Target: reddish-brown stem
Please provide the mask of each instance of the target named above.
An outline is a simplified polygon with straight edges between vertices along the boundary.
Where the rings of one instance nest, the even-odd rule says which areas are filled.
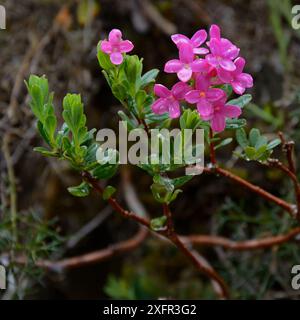
[[[279,132],[278,134],[282,143],[282,148],[284,153],[285,151],[286,156],[289,166],[290,170],[295,174],[296,173],[296,169],[295,162],[293,157],[294,147],[294,142],[292,141],[286,141],[282,132]]]
[[[167,218],[167,229],[157,232],[167,238],[190,259],[197,268],[197,269],[205,274],[210,278],[216,281],[219,285],[221,289],[223,299],[229,296],[228,291],[226,285],[223,280],[213,269],[202,264],[195,254],[182,242],[178,236],[174,231],[173,223],[171,213],[168,206],[164,204],[164,213]],[[135,213],[126,210],[118,203],[116,199],[111,197],[107,200],[113,208],[120,214],[125,218],[134,220],[139,223],[145,226],[151,230],[150,224],[149,220],[139,216]],[[83,172],[82,175],[85,180],[93,186],[95,190],[101,194],[103,193],[103,189],[98,180],[94,179],[88,172]]]
[[[35,261],[35,265],[42,268],[57,271],[68,269],[76,268],[88,265],[96,264],[100,262],[104,261],[116,255],[131,251],[140,245],[145,239],[148,234],[148,229],[140,225],[140,228],[136,235],[129,239],[115,244],[113,244],[104,249],[98,250],[93,252],[56,261],[42,260]],[[24,264],[28,263],[27,257],[16,257],[15,262],[20,264]]]
[[[216,158],[215,153],[214,142],[212,141],[213,137],[213,132],[211,128],[210,129],[209,134],[210,144],[209,142],[210,152],[210,159],[212,164],[215,165],[216,165]]]
[[[296,214],[295,206],[277,197],[258,186],[253,184],[242,178],[236,175],[231,172],[226,170],[219,167],[213,168],[209,168],[205,167],[203,171],[210,173],[219,174],[232,180],[250,190],[256,193],[267,200],[272,202],[279,206],[288,212],[294,219]]]
[[[293,155],[294,155],[294,142],[292,141],[286,141],[282,132],[279,132],[278,134],[280,138],[282,143],[282,147],[283,151],[286,155],[287,160],[289,168],[289,170],[293,173],[294,179],[289,173],[289,176],[293,179],[294,185],[295,194],[297,203],[297,214],[296,216],[298,221],[300,222],[300,186],[296,173],[296,167]]]
[[[226,285],[224,281],[221,277],[213,268],[203,264],[198,257],[197,253],[187,246],[182,240],[182,238],[177,235],[174,229],[172,215],[168,204],[163,203],[164,214],[167,219],[166,231],[164,233],[167,238],[191,261],[199,271],[207,275],[211,279],[216,282],[219,287],[218,294],[220,294],[220,298],[229,298],[229,293]]]
[[[115,211],[119,213],[124,217],[128,219],[132,219],[148,228],[150,228],[150,224],[149,220],[140,216],[136,214],[131,211],[126,210],[118,203],[116,199],[115,199],[111,197],[108,200],[109,204],[115,209]],[[99,181],[95,179],[87,172],[82,172],[82,176],[87,182],[93,186],[93,188],[101,194],[103,194],[103,189]]]
[[[233,241],[229,239],[224,237],[205,235],[193,235],[187,236],[182,238],[190,242],[195,245],[208,246],[220,246],[230,250],[241,251],[254,250],[259,249],[266,248],[282,244],[291,240],[300,233],[300,226],[291,230],[286,234],[263,238],[244,241]]]

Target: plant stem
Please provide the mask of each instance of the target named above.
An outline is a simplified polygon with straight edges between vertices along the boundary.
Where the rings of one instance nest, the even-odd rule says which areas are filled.
[[[250,190],[258,194],[267,200],[276,204],[288,212],[294,218],[295,218],[296,212],[295,206],[277,197],[258,186],[251,183],[227,170],[217,167],[212,169],[207,167],[203,170],[208,173],[219,174],[232,180]]]
[[[16,183],[13,165],[9,149],[9,143],[10,141],[9,134],[6,134],[3,139],[3,152],[4,156],[7,166],[8,176],[10,195],[10,207],[11,223],[13,239],[14,247],[16,244],[18,239],[17,228],[17,202]]]
[[[213,138],[213,131],[210,127],[209,135],[210,143],[209,145],[210,149],[210,159],[213,166],[217,165],[216,164],[216,161],[215,150],[213,141],[211,141]]]

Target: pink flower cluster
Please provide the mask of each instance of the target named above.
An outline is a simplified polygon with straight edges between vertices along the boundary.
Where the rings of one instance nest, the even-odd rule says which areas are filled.
[[[253,86],[253,80],[250,74],[243,73],[243,69],[245,64],[245,59],[238,57],[240,50],[227,39],[221,37],[220,28],[216,25],[212,25],[209,32],[210,38],[206,43],[208,48],[201,47],[207,39],[207,34],[205,30],[200,30],[190,39],[183,35],[178,34],[171,36],[172,40],[176,45],[179,51],[179,59],[175,59],[168,61],[165,65],[164,71],[168,73],[176,73],[180,81],[173,86],[171,90],[160,84],[154,85],[154,92],[159,98],[153,103],[152,108],[153,112],[157,114],[162,114],[168,112],[171,118],[178,118],[180,115],[180,102],[185,101],[190,104],[196,104],[198,112],[202,119],[210,121],[212,129],[216,132],[224,131],[227,118],[235,118],[239,117],[241,113],[241,109],[237,106],[226,104],[227,96],[225,91],[217,87],[221,85],[228,84],[232,86],[233,90],[236,94],[242,95],[246,89]],[[198,57],[203,55],[203,59]]]

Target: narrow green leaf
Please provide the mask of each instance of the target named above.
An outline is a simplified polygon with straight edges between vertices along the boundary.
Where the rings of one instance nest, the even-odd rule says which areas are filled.
[[[256,147],[255,146],[261,135],[259,130],[255,128],[252,128],[249,134],[249,138],[250,144],[252,147]]]
[[[249,144],[245,130],[243,128],[239,128],[241,129],[236,130],[236,138],[238,143],[243,149],[247,147]]]
[[[102,194],[104,200],[108,200],[116,191],[116,190],[112,185],[111,187],[110,185],[106,187],[103,192],[103,196]]]
[[[158,231],[163,229],[164,228],[167,221],[167,220],[166,216],[162,216],[157,218],[151,219],[150,224],[151,229],[155,231]]]
[[[90,186],[87,182],[82,182],[81,184],[77,186],[71,187],[68,188],[69,193],[73,195],[73,196],[80,197],[84,197],[88,195],[89,195],[91,187]]]
[[[246,94],[239,97],[240,98],[233,99],[227,102],[227,104],[231,105],[235,105],[240,107],[241,108],[245,107],[246,105],[250,103],[252,99],[252,95],[250,94]]]
[[[276,139],[268,143],[267,148],[269,150],[273,149],[279,145],[281,144],[281,140],[280,139]]]
[[[150,84],[154,82],[159,72],[159,70],[157,69],[152,69],[144,74],[141,78],[140,84],[140,88],[143,88]]]
[[[215,146],[215,149],[218,149],[227,145],[231,143],[233,139],[231,138],[227,138],[223,140],[219,143],[219,144]]]

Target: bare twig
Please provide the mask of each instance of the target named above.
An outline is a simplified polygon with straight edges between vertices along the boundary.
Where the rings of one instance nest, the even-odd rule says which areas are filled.
[[[64,259],[55,262],[47,260],[39,260],[34,263],[39,267],[58,272],[68,269],[76,268],[88,265],[96,264],[103,261],[122,253],[126,252],[131,251],[140,245],[144,240],[148,233],[144,227],[140,227],[136,235],[128,240],[122,241],[116,244],[111,245],[104,249],[96,251],[82,255]],[[28,263],[27,257],[17,257],[15,262],[20,264],[24,264]]]
[[[9,134],[6,134],[3,139],[3,143],[2,147],[4,156],[6,162],[8,175],[9,188],[10,192],[10,203],[11,221],[14,243],[16,243],[18,238],[17,233],[17,198],[16,185],[16,181],[14,171],[12,158],[11,157],[9,148],[10,136]]]
[[[296,236],[300,234],[300,226],[289,231],[288,233],[271,237],[269,237],[244,241],[234,241],[224,237],[215,236],[207,235],[191,235],[182,237],[184,240],[189,241],[194,245],[209,246],[220,246],[230,250],[241,251],[255,250],[265,248],[267,248],[282,244],[289,241],[293,240]]]
[[[214,142],[212,141],[213,137],[213,132],[211,128],[210,127],[209,137],[210,141],[209,145],[210,149],[210,157],[211,163],[214,167],[216,164],[216,158],[215,153]]]
[[[267,200],[274,203],[285,210],[294,218],[296,218],[297,210],[295,205],[287,202],[277,197],[258,186],[251,183],[227,170],[217,167],[212,169],[207,167],[203,170],[208,173],[218,174],[228,178],[235,182],[256,193]]]

